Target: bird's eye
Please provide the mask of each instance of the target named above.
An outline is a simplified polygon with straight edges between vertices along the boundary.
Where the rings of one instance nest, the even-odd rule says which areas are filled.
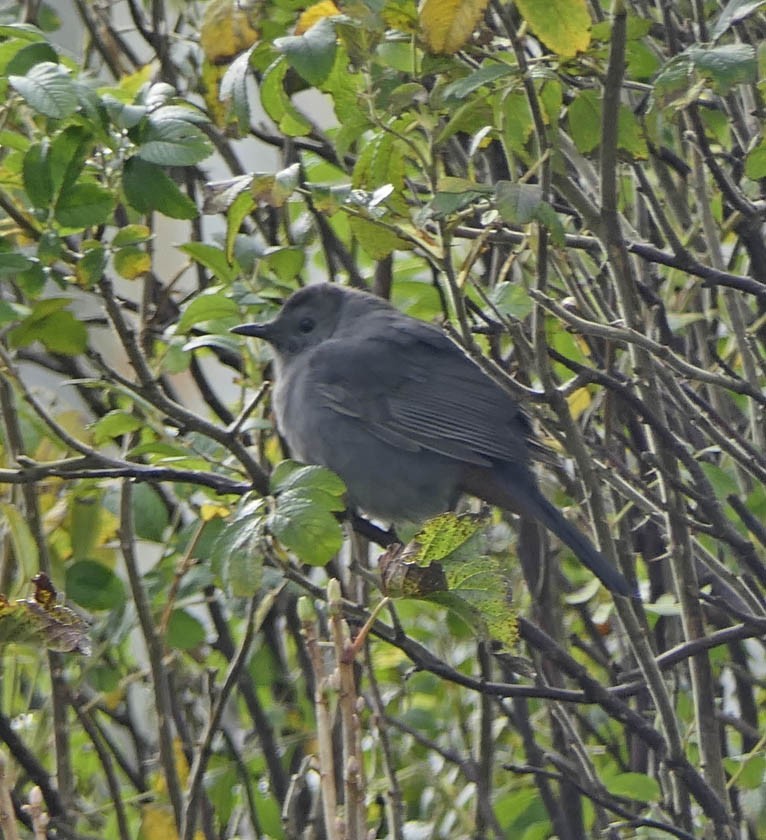
[[[315,320],[309,317],[301,319],[298,325],[299,331],[305,334],[310,333],[314,329],[315,325]]]

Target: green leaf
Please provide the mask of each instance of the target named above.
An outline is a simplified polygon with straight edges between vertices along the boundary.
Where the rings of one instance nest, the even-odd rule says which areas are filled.
[[[731,470],[726,470],[716,465],[704,461],[699,464],[701,469],[712,486],[717,497],[725,499],[729,495],[736,495],[740,492],[736,481],[733,476]]]
[[[211,558],[214,568],[219,567],[225,588],[237,597],[247,597],[257,592],[261,584],[264,554],[258,545],[264,536],[265,519],[267,506],[266,500],[248,494],[240,502],[232,518],[225,525],[215,540]]]
[[[207,292],[198,296],[184,309],[176,327],[176,333],[185,333],[195,325],[232,317],[237,315],[239,311],[237,303],[225,293],[217,292]]]
[[[570,57],[586,50],[590,42],[591,17],[586,0],[547,0],[543,3],[533,0],[516,0],[518,9],[534,33],[554,52],[565,57]]]
[[[46,41],[46,37],[40,29],[32,24],[24,23],[0,24],[0,37],[17,39],[29,42],[37,42]]]
[[[16,506],[6,503],[0,503],[0,513],[10,536],[10,540],[12,545],[15,559],[23,573],[23,577],[27,579],[31,578],[39,568],[39,554],[38,547],[27,520]]]
[[[495,189],[495,203],[498,211],[503,219],[512,224],[526,224],[535,219],[535,214],[541,202],[542,190],[540,186],[532,184],[518,183],[502,180],[497,182]]]
[[[0,129],[0,147],[6,150],[12,150],[25,153],[32,144],[29,139],[11,130]]]
[[[655,802],[660,798],[661,792],[657,780],[645,774],[632,772],[619,774],[605,780],[605,786],[610,794],[645,802]]]
[[[266,248],[260,262],[272,270],[281,283],[289,284],[299,274],[306,260],[306,255],[303,248]]]
[[[105,533],[110,527],[110,521],[116,526],[116,517],[102,505],[103,495],[100,491],[77,492],[71,498],[69,510],[70,514],[70,536],[73,560],[83,560],[91,556],[94,550],[101,545]]]
[[[129,280],[133,280],[147,273],[151,270],[152,264],[151,256],[147,251],[140,247],[135,245],[131,245],[117,250],[113,256],[113,262],[115,271],[122,277]]]
[[[235,247],[239,234],[240,227],[243,221],[256,207],[256,203],[252,196],[249,192],[242,192],[232,201],[227,214],[227,222],[225,246],[227,259],[234,261],[235,257]]]
[[[296,277],[303,268],[305,263],[305,252],[303,248],[295,247],[274,247],[266,249],[261,258],[261,263],[269,267],[277,277],[281,283],[288,284]]]
[[[133,492],[133,504],[134,524],[136,535],[141,539],[161,543],[169,522],[169,514],[161,496],[149,484],[138,484]]]
[[[512,74],[518,75],[518,69],[504,63],[486,61],[479,69],[458,80],[447,85],[441,93],[446,103],[449,100],[462,100],[479,88],[498,79],[504,78]]]
[[[0,300],[0,327],[20,320],[28,313],[28,309],[22,305],[14,303],[4,300]]]
[[[250,186],[253,180],[253,175],[249,174],[214,182],[207,182],[204,186],[204,197],[203,212],[207,214],[225,213],[233,204]],[[251,207],[255,202],[251,201]]]
[[[147,241],[153,237],[152,231],[148,226],[141,224],[130,224],[120,229],[115,235],[112,240],[113,247],[122,247]]]
[[[89,130],[83,126],[73,125],[67,127],[52,139],[49,157],[49,163],[55,196],[68,189],[76,183],[93,148],[93,136]]]
[[[712,29],[711,36],[713,40],[717,40],[727,29],[745,19],[764,5],[765,0],[729,0]]]
[[[118,607],[125,603],[126,597],[123,582],[106,566],[93,560],[86,560],[75,561],[66,571],[65,586],[67,596],[84,608],[90,610],[106,610]]]
[[[126,161],[123,171],[123,188],[127,202],[135,209],[142,213],[157,211],[171,218],[190,221],[198,216],[198,210],[195,204],[160,167],[133,156]]]
[[[99,445],[118,438],[143,427],[144,423],[135,415],[121,410],[113,410],[98,419],[91,427],[94,443]]]
[[[165,641],[170,648],[180,650],[190,650],[204,643],[206,639],[206,631],[200,621],[184,610],[177,609],[172,611],[168,623]]]
[[[762,789],[764,777],[766,773],[766,757],[761,753],[737,756],[724,758],[724,764],[729,776],[735,778],[738,787],[745,790],[757,790]]]
[[[727,94],[735,85],[757,81],[757,58],[755,50],[751,45],[739,43],[723,45],[709,48],[705,47],[690,47],[687,52],[696,70],[713,83],[713,90],[722,95]]]
[[[85,288],[91,288],[100,280],[106,267],[108,256],[106,250],[103,246],[99,245],[87,250],[81,259],[79,259],[75,267],[75,275],[79,283]]]
[[[307,466],[291,460],[284,460],[275,467],[270,478],[270,488],[273,493],[278,493],[294,489],[319,490],[341,498],[346,493],[346,488],[342,480],[332,471],[320,466],[312,465]],[[338,510],[343,510],[341,506]]]
[[[41,41],[27,44],[18,51],[3,69],[3,76],[15,75],[24,76],[36,65],[45,62],[57,64],[58,60],[58,55],[49,43]]]
[[[124,103],[107,94],[102,97],[102,103],[105,107],[111,119],[118,128],[125,130],[133,129],[145,119],[147,112],[147,107],[143,105],[137,105]]]
[[[37,340],[41,341],[49,351],[67,355],[78,355],[84,351],[87,344],[87,331],[85,325],[70,312],[63,311],[63,307],[69,304],[69,300],[51,299],[38,303],[34,308],[32,314],[10,333],[9,338],[12,345],[19,347],[27,346]],[[50,307],[41,304],[52,303]]]
[[[754,82],[757,76],[757,56],[752,46],[742,43],[710,47],[692,46],[666,63],[657,76],[654,83],[655,97],[660,107],[672,104],[679,108],[699,97],[700,91],[707,82],[717,94],[726,95],[736,84]]]
[[[53,230],[48,229],[42,233],[38,242],[37,256],[41,264],[47,266],[53,265],[62,257],[63,251],[63,242],[61,237]]]
[[[533,119],[528,100],[524,93],[511,91],[503,98],[501,113],[503,135],[512,151],[525,158],[528,153],[526,147],[534,128]]]
[[[7,275],[13,276],[28,269],[34,265],[36,261],[32,258],[16,252],[0,252],[0,276]]]
[[[766,177],[766,142],[762,139],[761,142],[748,153],[745,162],[745,173],[747,177],[753,180],[757,180]]]
[[[236,597],[250,597],[259,590],[263,576],[264,557],[262,552],[256,550],[242,551],[225,550],[226,543],[223,539],[216,549],[222,554],[221,573],[226,590]],[[235,530],[227,531],[227,537],[234,536]]]
[[[49,157],[50,146],[48,142],[34,144],[30,147],[24,158],[23,167],[24,186],[28,197],[34,207],[48,210],[54,194]]]
[[[558,214],[552,206],[546,202],[541,201],[534,211],[533,217],[546,228],[550,236],[552,244],[557,247],[564,247],[565,243],[565,231],[561,220]]]
[[[308,134],[312,127],[310,121],[301,114],[291,101],[284,88],[284,78],[289,66],[285,56],[280,56],[264,71],[260,87],[261,102],[266,112],[277,125],[283,133],[289,136],[302,136]]]
[[[416,562],[423,567],[445,559],[455,551],[465,546],[466,542],[477,534],[481,524],[471,517],[458,517],[454,515],[445,515],[429,520],[417,534],[416,539],[418,550]]]
[[[405,548],[392,547],[380,561],[384,592],[392,597],[422,598],[444,605],[461,617],[481,639],[499,641],[506,650],[512,648],[518,636],[516,615],[511,606],[511,587],[506,568],[495,556],[488,554],[486,534],[481,521],[469,516],[460,517],[449,512],[428,521]]]
[[[77,111],[78,103],[77,89],[67,70],[58,64],[51,62],[44,62],[35,65],[25,76],[12,75],[9,79],[11,84],[34,110],[46,116],[62,120]]]
[[[644,160],[648,158],[648,148],[642,128],[631,108],[621,104],[618,115],[618,134],[617,143],[619,148],[629,154],[634,158]]]
[[[598,94],[591,90],[586,90],[579,93],[569,107],[567,113],[570,134],[578,150],[585,154],[593,151],[600,144],[601,130],[601,104]]]
[[[35,261],[31,266],[24,271],[16,275],[15,280],[20,289],[30,296],[36,296],[40,294],[48,281],[49,275],[40,263]]]
[[[302,465],[292,461],[283,461],[275,468],[271,478],[271,490],[277,494],[275,511],[267,517],[266,524],[271,533],[286,547],[293,550],[303,561],[313,565],[325,565],[340,549],[343,539],[341,526],[333,514],[344,509],[345,486],[339,477],[323,467]]]
[[[449,119],[446,125],[438,134],[434,142],[435,146],[441,146],[457,133],[463,132],[473,134],[479,126],[493,124],[493,113],[488,97],[470,97],[457,108],[450,111]]]
[[[501,282],[490,291],[490,299],[500,313],[521,320],[527,317],[533,309],[533,305],[527,289],[520,283]]]
[[[187,118],[181,119],[168,115],[168,109],[164,108],[148,117],[148,125],[142,136],[137,155],[142,160],[164,166],[186,166],[198,163],[212,154],[213,148],[211,143],[199,127]]]
[[[178,249],[190,256],[198,263],[210,270],[219,281],[228,285],[234,281],[238,274],[238,269],[230,264],[223,250],[210,244],[197,242],[190,242],[178,247]]]
[[[222,101],[230,103],[231,110],[237,122],[240,133],[244,133],[250,129],[250,110],[247,83],[250,70],[250,64],[253,48],[250,48],[234,60],[227,69],[220,83],[219,96]]]
[[[307,494],[299,490],[288,490],[278,497],[276,511],[267,517],[266,524],[271,533],[287,548],[295,552],[302,561],[310,565],[323,566],[335,556],[343,545],[343,534],[341,526],[332,514],[332,507],[326,503],[335,497],[322,493]]]
[[[435,218],[442,218],[452,215],[482,199],[486,200],[493,192],[492,187],[465,179],[454,177],[445,177],[440,179],[437,185],[437,192],[429,204],[430,210]]]
[[[328,77],[333,66],[336,49],[336,36],[333,18],[325,17],[309,28],[303,35],[278,38],[273,43],[275,48],[284,54],[289,64],[305,81],[314,86],[322,84]]]
[[[65,227],[77,229],[105,224],[111,220],[115,205],[115,197],[113,192],[95,183],[77,183],[63,191],[56,203],[54,212],[56,220]]]

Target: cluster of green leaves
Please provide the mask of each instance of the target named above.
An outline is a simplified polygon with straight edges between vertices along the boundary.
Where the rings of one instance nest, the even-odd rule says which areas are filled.
[[[3,26],[0,86],[9,111],[0,138],[4,151],[0,173],[0,187],[17,208],[25,243],[10,235],[0,242],[0,272],[17,283],[31,301],[51,282],[64,291],[74,283],[87,289],[99,282],[110,260],[117,274],[131,280],[151,270],[151,258],[145,246],[151,234],[138,220],[154,210],[177,220],[197,217],[197,207],[166,172],[168,166],[190,166],[208,157],[212,147],[201,127],[206,115],[177,98],[173,89],[165,84],[148,85],[148,68],[125,78],[113,86],[101,86],[78,74],[76,65],[57,51],[40,31],[29,25]],[[82,326],[67,308],[67,300],[49,300],[32,305],[3,302],[2,323],[15,324],[10,343],[20,347],[39,339],[53,352],[75,355],[84,351],[87,342]],[[89,236],[105,226],[111,229],[111,235]],[[71,236],[78,236],[76,249],[70,248]]]

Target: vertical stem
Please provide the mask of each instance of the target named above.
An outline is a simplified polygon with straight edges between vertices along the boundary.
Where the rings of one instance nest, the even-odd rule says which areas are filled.
[[[625,63],[626,15],[624,0],[613,0],[613,25],[608,68],[604,87],[601,144],[601,205],[605,242],[614,278],[621,315],[629,328],[642,332],[641,311],[634,275],[620,225],[617,196],[618,171],[617,160],[618,121],[621,89]],[[690,541],[683,513],[683,501],[665,477],[675,473],[675,463],[671,454],[650,426],[649,439],[660,463],[659,478],[671,541],[670,562],[677,594],[681,605],[684,630],[687,639],[699,638],[704,632]],[[703,775],[725,807],[726,797],[719,741],[715,716],[712,674],[707,654],[703,652],[691,659],[692,682],[703,766]],[[683,753],[683,746],[672,706],[659,672],[647,646],[639,659],[661,718],[668,742],[671,761]],[[664,406],[654,373],[654,361],[648,351],[631,344],[629,350],[633,369],[639,377],[642,398],[664,418]],[[629,605],[618,603],[619,612],[637,652],[642,633]],[[685,829],[691,829],[691,818],[686,793],[675,784],[676,806],[681,811]],[[729,825],[719,823],[720,837],[729,837]]]
[[[58,793],[62,803],[72,803],[74,796],[74,785],[67,708],[68,689],[64,675],[64,656],[49,650],[47,656],[52,689],[51,698]],[[36,485],[23,483],[20,490],[29,528],[37,546],[40,571],[52,579],[52,569],[37,497]],[[4,377],[0,377],[0,408],[5,426],[9,460],[14,461],[24,453],[24,444],[10,381]],[[60,817],[65,823],[70,820],[65,810]]]
[[[183,808],[183,799],[177,771],[173,746],[172,703],[167,676],[167,666],[164,660],[163,644],[157,633],[148,599],[139,571],[134,548],[132,486],[128,479],[122,482],[120,505],[120,518],[119,539],[137,615],[148,653],[157,715],[160,759],[177,827],[181,827]]]
[[[354,676],[353,650],[347,623],[343,617],[339,581],[331,580],[328,585],[328,607],[339,680],[339,703],[343,748],[343,764],[344,796],[347,840],[363,840],[365,825],[364,800],[362,778],[362,759],[359,742],[359,723],[356,705],[357,694]]]
[[[332,717],[330,709],[329,688],[324,666],[316,617],[308,599],[304,597],[299,600],[298,607],[302,628],[314,675],[315,690],[314,699],[319,757],[320,785],[326,840],[343,840],[343,834],[339,829],[337,795],[335,784],[336,777],[332,736]]]
[[[11,794],[12,783],[9,776],[7,761],[4,752],[0,751],[0,833],[5,840],[18,840],[18,833],[16,829],[16,822],[14,809]]]

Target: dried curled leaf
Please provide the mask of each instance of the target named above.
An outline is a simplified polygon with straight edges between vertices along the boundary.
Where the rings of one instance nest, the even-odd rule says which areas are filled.
[[[21,643],[41,645],[50,650],[58,652],[73,652],[89,655],[91,651],[87,622],[72,610],[58,603],[56,591],[47,575],[40,573],[33,578],[35,589],[34,597],[11,602],[4,596],[0,594],[0,643]]]

